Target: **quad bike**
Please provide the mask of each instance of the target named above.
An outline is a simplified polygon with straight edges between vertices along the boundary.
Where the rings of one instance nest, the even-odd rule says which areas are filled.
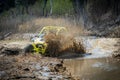
[[[50,48],[55,51],[53,51],[54,54],[56,50],[57,49],[53,48],[57,46],[54,46],[54,43],[49,44],[50,39],[53,43],[53,41],[55,42],[54,38],[55,40],[57,35],[58,36],[59,34],[59,39],[58,38],[57,36],[57,40],[58,40],[63,37],[60,37],[60,35],[62,35],[67,32],[67,29],[65,27],[51,26],[45,26],[47,27],[43,27],[39,34],[32,38],[31,37],[32,44],[30,44],[24,48],[24,52],[27,53],[32,52],[32,53],[36,52],[34,53],[39,53],[45,55],[47,55],[48,51],[47,51],[49,47],[50,50]],[[53,45],[54,47],[50,47],[47,45]],[[60,42],[56,42],[58,43]]]

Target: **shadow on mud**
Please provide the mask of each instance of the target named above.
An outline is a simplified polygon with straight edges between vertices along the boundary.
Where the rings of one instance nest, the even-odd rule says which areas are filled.
[[[62,53],[62,55],[57,57],[59,59],[71,59],[82,58],[86,56],[90,56],[92,54],[90,53],[85,53],[81,54],[75,53]]]

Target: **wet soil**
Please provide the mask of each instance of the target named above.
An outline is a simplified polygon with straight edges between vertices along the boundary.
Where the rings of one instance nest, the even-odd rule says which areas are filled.
[[[67,72],[66,67],[63,67],[63,60],[54,58],[43,57],[38,54],[33,54],[35,55],[29,54],[25,55],[19,55],[1,56],[0,54],[0,80],[61,80],[65,79],[68,80],[72,80],[72,78],[70,74],[66,74]]]
[[[73,80],[73,79],[69,73],[67,72],[66,67],[63,67],[63,61],[62,59],[58,59],[54,57],[55,58],[51,57],[46,57],[41,55],[37,53],[31,54],[33,53],[28,53],[26,54],[22,53],[23,48],[30,42],[26,41],[11,41],[7,40],[9,41],[1,41],[0,44],[0,80],[66,80],[64,79],[69,80]]]

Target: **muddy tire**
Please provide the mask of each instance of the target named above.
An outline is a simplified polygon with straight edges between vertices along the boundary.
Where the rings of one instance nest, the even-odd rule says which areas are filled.
[[[33,52],[33,48],[35,48],[30,44],[26,46],[23,51],[25,53],[29,53]]]

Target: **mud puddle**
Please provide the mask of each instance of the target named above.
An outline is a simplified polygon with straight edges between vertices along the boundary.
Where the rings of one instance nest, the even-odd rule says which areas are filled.
[[[117,61],[115,61],[111,58],[98,58],[94,59],[81,59],[83,60],[75,59],[77,60],[73,59],[68,59],[64,60],[64,65],[72,76],[73,77],[77,80],[119,80],[120,78],[119,73],[120,75],[120,63]]]

